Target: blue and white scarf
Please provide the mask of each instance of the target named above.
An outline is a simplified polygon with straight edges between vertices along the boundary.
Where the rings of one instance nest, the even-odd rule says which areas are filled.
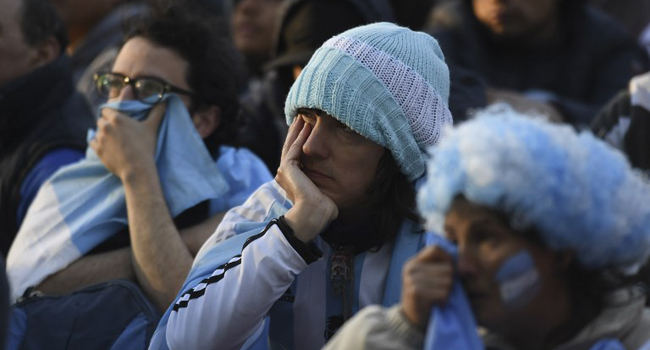
[[[30,207],[8,255],[7,270],[11,288],[11,300],[16,301],[28,287],[36,285],[50,275],[63,269],[127,226],[127,219],[124,192],[120,179],[107,170],[92,149],[88,147],[85,159],[77,163],[61,168],[42,186]],[[250,152],[222,147],[220,159],[215,163],[194,126],[188,112],[180,98],[175,95],[168,95],[166,112],[159,129],[155,158],[166,203],[173,217],[203,201],[210,199],[212,212],[224,211],[240,203],[261,184],[271,179],[271,175],[261,161]],[[144,120],[153,106],[136,101],[117,101],[102,105],[99,109],[112,108],[139,120]],[[89,140],[95,136],[92,129],[89,133]]]

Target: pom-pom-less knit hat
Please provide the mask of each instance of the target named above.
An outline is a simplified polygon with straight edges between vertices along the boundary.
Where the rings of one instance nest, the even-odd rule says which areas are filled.
[[[292,122],[299,108],[319,109],[332,116],[358,133],[388,149],[404,174],[412,181],[421,176],[425,170],[426,148],[437,143],[443,126],[452,123],[452,118],[447,106],[449,95],[449,72],[442,52],[436,40],[429,35],[389,23],[374,23],[346,31],[328,40],[316,51],[291,88],[285,104],[285,112],[288,124]]]
[[[471,202],[507,214],[512,228],[519,231],[534,229],[550,250],[572,250],[583,268],[593,270],[612,268],[624,272],[633,273],[649,258],[650,250],[650,183],[639,172],[632,169],[625,157],[588,132],[576,133],[571,127],[551,124],[540,119],[522,115],[505,105],[495,105],[476,114],[475,118],[446,133],[439,144],[431,149],[432,157],[428,164],[427,179],[418,192],[418,207],[430,230],[442,233],[445,215],[456,197],[462,195]]]

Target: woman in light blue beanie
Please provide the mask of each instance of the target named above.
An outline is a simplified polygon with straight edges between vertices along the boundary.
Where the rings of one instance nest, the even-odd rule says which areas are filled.
[[[389,150],[402,171],[411,182],[424,174],[426,148],[436,143],[444,126],[453,122],[447,106],[449,95],[449,72],[442,52],[434,38],[424,33],[420,33],[389,23],[377,23],[372,25],[355,28],[329,40],[315,53],[290,90],[284,107],[288,125],[292,122],[300,108],[316,109],[325,112],[358,133]]]
[[[275,180],[264,185],[241,206],[229,212],[197,258],[194,269],[169,315],[165,338],[171,348],[208,348],[218,343],[220,349],[239,349],[244,344],[266,344],[267,337],[275,347],[288,349],[320,349],[342,323],[363,307],[370,304],[392,305],[399,301],[402,264],[424,245],[423,231],[415,207],[415,181],[425,173],[426,149],[437,142],[444,126],[453,123],[447,105],[449,94],[449,73],[437,41],[429,35],[388,23],[375,23],[346,31],[328,40],[314,54],[299,76],[288,94],[285,111],[290,127]]]

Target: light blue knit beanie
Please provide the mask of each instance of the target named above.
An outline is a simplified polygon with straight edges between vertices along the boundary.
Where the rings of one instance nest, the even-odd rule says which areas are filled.
[[[588,132],[576,133],[570,126],[553,124],[528,116],[523,116],[506,105],[496,105],[476,114],[476,118],[451,130],[431,152],[426,181],[418,192],[418,207],[430,230],[442,233],[445,215],[455,197],[461,194],[470,201],[503,212],[509,216],[511,227],[517,230],[534,229],[551,250],[574,250],[579,264],[588,269],[614,268],[624,272],[634,273],[650,256],[650,183],[637,171],[633,170],[624,156]]]
[[[319,109],[332,116],[355,131],[389,150],[403,173],[412,181],[421,176],[425,170],[426,148],[438,142],[443,126],[452,123],[452,118],[447,106],[449,95],[449,72],[442,52],[436,40],[428,34],[418,32],[390,23],[374,23],[346,31],[326,41],[314,54],[293,85],[286,100],[285,109],[287,123],[291,124],[299,108]]]

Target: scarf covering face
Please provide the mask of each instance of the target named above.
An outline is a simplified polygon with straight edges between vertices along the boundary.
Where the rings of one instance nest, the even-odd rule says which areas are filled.
[[[28,287],[37,285],[48,276],[61,270],[128,225],[124,192],[121,180],[107,170],[92,149],[88,147],[85,159],[77,163],[61,168],[42,186],[27,213],[26,217],[9,253],[7,261],[7,271],[12,289],[11,296],[12,302],[20,297]],[[217,167],[192,123],[189,113],[178,96],[170,95],[166,97],[168,105],[159,129],[155,157],[163,192],[172,217],[203,201],[220,197],[229,191],[229,185]],[[102,105],[99,109],[112,108],[139,120],[144,120],[153,106],[136,101],[115,101]],[[91,129],[88,136],[89,141],[95,135]]]

